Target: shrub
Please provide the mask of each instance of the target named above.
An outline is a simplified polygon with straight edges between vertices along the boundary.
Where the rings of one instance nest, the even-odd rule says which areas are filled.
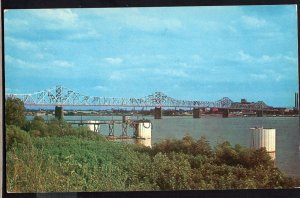
[[[43,118],[38,116],[35,116],[33,120],[32,121],[29,126],[31,131],[32,129],[35,133],[34,134],[36,137],[37,135],[40,136],[47,136],[48,134],[48,126],[45,122]]]
[[[26,131],[21,130],[19,127],[12,125],[7,125],[6,128],[6,149],[9,150],[13,147],[14,144],[18,144],[31,145],[31,139],[29,135]]]
[[[21,127],[24,127],[26,123],[25,118],[25,110],[24,103],[19,99],[10,97],[5,100],[5,123],[8,125],[13,125]]]
[[[155,156],[158,152],[166,153],[175,152],[181,152],[186,154],[190,154],[194,156],[199,155],[204,155],[211,156],[213,153],[208,141],[204,138],[206,137],[201,137],[200,139],[195,141],[191,136],[187,135],[182,138],[182,140],[173,140],[167,139],[153,146],[152,152]]]

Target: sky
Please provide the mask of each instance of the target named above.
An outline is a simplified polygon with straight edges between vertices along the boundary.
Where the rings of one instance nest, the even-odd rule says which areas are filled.
[[[297,15],[296,5],[239,6],[131,8],[67,9],[7,10],[4,14],[5,72],[5,93],[32,93],[60,85],[89,96],[124,97],[141,98],[158,91],[177,99],[209,101],[216,101],[224,97],[228,97],[232,100],[237,102],[244,97],[249,101],[263,101],[270,106],[281,107],[294,107],[294,94],[298,89]]]

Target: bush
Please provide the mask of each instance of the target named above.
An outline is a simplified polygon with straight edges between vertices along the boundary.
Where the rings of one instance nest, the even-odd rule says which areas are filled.
[[[47,136],[48,134],[48,126],[45,122],[43,118],[38,116],[35,116],[31,123],[30,122],[29,129],[34,132],[31,132],[32,135],[34,133],[35,138],[37,136]]]
[[[240,145],[236,145],[235,147],[232,147],[229,142],[225,142],[221,144],[220,144],[216,147],[216,151],[215,162],[218,164],[222,164],[224,163],[228,165],[235,166],[240,165],[246,168],[254,168],[262,165],[263,166],[268,166],[272,167],[274,166],[274,162],[272,161],[265,148],[263,148],[256,150],[248,148],[241,147]]]
[[[7,151],[11,149],[15,144],[23,144],[27,146],[32,144],[30,136],[26,131],[21,130],[19,127],[12,125],[7,125],[6,128],[6,147]]]
[[[32,147],[22,146],[30,143],[30,137],[18,127],[12,126],[7,127],[9,142],[18,142],[23,145],[7,151],[7,187],[10,191],[19,192],[34,192],[41,191],[45,192],[74,191],[109,191],[176,190],[221,189],[277,188],[291,188],[300,185],[300,181],[286,177],[272,165],[265,150],[253,150],[237,145],[233,147],[227,142],[219,145],[212,150],[205,138],[194,140],[189,136],[179,140],[168,140],[155,145],[153,149],[138,146],[121,142],[101,141],[103,137],[89,130],[85,127],[73,128],[68,132],[69,126],[59,121],[52,121],[51,125],[59,130],[64,130],[63,133],[56,133],[49,137],[32,138]],[[38,136],[39,130],[31,130],[32,136]],[[14,136],[23,137],[12,141]]]
[[[187,135],[182,138],[182,140],[173,140],[167,139],[153,146],[152,152],[155,156],[158,152],[166,153],[175,152],[180,152],[193,155],[193,156],[200,155],[212,156],[213,153],[208,141],[204,138],[206,137],[201,137],[200,139],[195,141],[191,136]]]
[[[24,127],[26,123],[25,114],[25,110],[24,103],[19,99],[10,97],[5,100],[5,123],[8,125],[13,125],[21,127]]]

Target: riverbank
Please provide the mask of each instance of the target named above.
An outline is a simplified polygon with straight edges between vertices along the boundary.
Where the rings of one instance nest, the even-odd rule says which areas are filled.
[[[54,122],[44,125],[41,120],[33,124],[28,132],[12,126],[8,126],[6,131],[8,140],[7,155],[7,189],[11,192],[46,192],[101,191],[140,191],[222,189],[292,188],[300,186],[300,181],[285,176],[277,169],[265,150],[252,150],[238,145],[232,146],[227,141],[212,148],[206,138],[194,139],[189,135],[181,139],[166,139],[153,145],[152,149],[133,144],[107,141],[104,137],[81,127],[75,129],[63,122]]]

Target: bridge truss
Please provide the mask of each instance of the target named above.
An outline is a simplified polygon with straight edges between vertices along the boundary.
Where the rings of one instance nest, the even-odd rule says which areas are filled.
[[[156,92],[152,94],[142,98],[125,98],[105,97],[89,96],[83,95],[77,92],[62,86],[56,86],[56,87],[37,92],[30,94],[6,94],[6,97],[15,97],[21,99],[25,105],[30,106],[103,106],[136,107],[170,107],[193,108],[202,108],[206,107],[213,108],[230,108],[233,103],[233,101],[226,97],[214,102],[205,101],[183,100],[179,100],[168,96],[161,92]]]

